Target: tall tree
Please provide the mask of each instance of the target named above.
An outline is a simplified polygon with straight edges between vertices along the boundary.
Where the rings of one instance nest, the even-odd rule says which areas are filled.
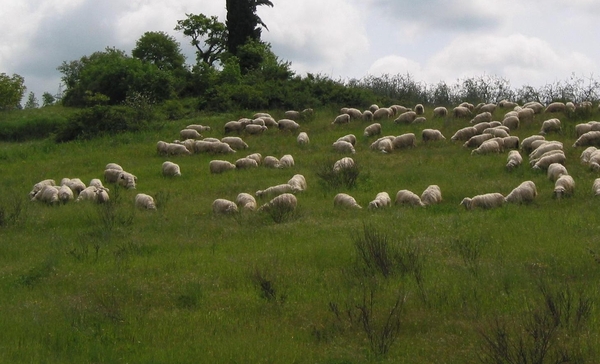
[[[24,78],[17,74],[13,74],[12,77],[4,73],[0,73],[0,110],[10,110],[20,108],[20,102],[26,90],[24,83]]]
[[[183,32],[184,35],[191,37],[191,44],[197,48],[197,63],[203,62],[211,66],[220,59],[226,48],[227,38],[227,27],[214,16],[208,17],[203,14],[186,14],[187,19],[182,20],[178,20],[175,30]]]
[[[227,47],[228,52],[234,56],[238,56],[238,51],[239,47],[245,44],[248,40],[260,41],[262,27],[268,30],[268,28],[256,13],[257,7],[264,5],[273,7],[273,3],[268,0],[226,0],[227,18],[226,24],[228,32]]]
[[[143,36],[136,42],[136,46],[132,51],[132,56],[155,65],[161,70],[168,71],[180,70],[184,68],[185,58],[181,51],[179,43],[171,36],[161,31],[157,32],[145,32]]]

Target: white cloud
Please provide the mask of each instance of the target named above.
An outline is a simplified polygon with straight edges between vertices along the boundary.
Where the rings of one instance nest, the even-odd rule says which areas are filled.
[[[410,74],[414,79],[419,80],[422,73],[421,65],[417,62],[397,55],[391,55],[379,59],[374,62],[368,70],[368,74],[376,76],[387,74],[391,75],[402,74]]]

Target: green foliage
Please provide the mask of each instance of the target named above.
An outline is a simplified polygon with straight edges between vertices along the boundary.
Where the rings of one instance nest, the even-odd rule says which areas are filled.
[[[42,96],[43,103],[42,106],[44,107],[54,105],[55,101],[56,103],[56,98],[51,94],[48,92],[44,92]]]
[[[30,92],[26,103],[24,107],[26,109],[34,109],[39,107],[39,103],[33,92]]]
[[[182,54],[179,43],[171,36],[164,32],[159,32],[146,32],[136,43],[136,45],[132,51],[132,56],[141,60],[155,65],[159,70],[166,71],[184,70],[185,56]]]
[[[4,120],[0,124],[0,140],[5,141],[23,141],[47,138],[54,133],[67,122],[68,117],[74,112],[59,105],[55,105],[40,109],[36,109],[16,110],[4,112],[3,116]]]
[[[24,78],[17,74],[13,74],[11,77],[4,73],[0,73],[0,111],[16,109],[20,107],[20,102],[26,90],[24,83]]]
[[[203,14],[194,15],[196,14],[186,14],[187,18],[183,20],[178,20],[175,30],[180,31],[186,36],[191,37],[191,43],[197,50],[197,63],[204,63],[210,67],[220,60],[226,48],[227,36],[227,27],[214,16],[208,17]]]

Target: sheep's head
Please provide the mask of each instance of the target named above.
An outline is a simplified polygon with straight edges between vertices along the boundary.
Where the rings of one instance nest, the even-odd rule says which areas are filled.
[[[466,209],[469,210],[472,208],[472,199],[467,197],[461,201],[460,205],[465,206]]]

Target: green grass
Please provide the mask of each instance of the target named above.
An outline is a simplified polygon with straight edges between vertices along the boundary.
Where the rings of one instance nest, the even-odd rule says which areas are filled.
[[[454,131],[468,124],[468,120],[430,119],[424,125],[395,125],[391,120],[382,122],[384,136],[414,132],[419,140],[417,148],[382,155],[368,149],[374,138],[363,138],[364,123],[331,126],[335,111],[318,110],[316,119],[301,126],[312,142],[300,147],[292,134],[268,129],[264,135],[244,137],[250,149],[226,156],[198,155],[168,158],[181,166],[181,178],[163,178],[159,169],[165,158],[155,154],[156,141],[179,139],[178,130],[190,123],[208,124],[214,129],[204,136],[223,137],[222,124],[246,115],[242,113],[204,116],[165,123],[161,130],[57,144],[47,140],[0,144],[0,211],[9,218],[0,228],[0,363],[156,362],[201,363],[227,362],[316,363],[478,363],[490,353],[482,334],[493,335],[495,320],[505,324],[514,339],[521,338],[533,348],[523,324],[547,307],[540,286],[590,300],[592,309],[579,326],[563,323],[556,329],[552,349],[560,348],[585,362],[594,362],[600,348],[600,323],[596,306],[600,299],[600,226],[597,221],[598,203],[590,188],[597,175],[578,163],[581,150],[572,148],[575,121],[559,114],[565,132],[546,136],[564,142],[568,169],[577,183],[575,196],[561,200],[552,199],[553,183],[526,164],[509,173],[505,170],[506,154],[472,157],[469,150],[449,140]],[[113,203],[109,207],[74,203],[52,207],[25,201],[34,183],[47,178],[79,177],[87,184],[91,178],[102,178],[104,165],[114,161],[138,177],[137,190],[109,189]],[[278,225],[266,214],[243,213],[236,216],[213,216],[210,205],[215,198],[235,199],[239,192],[251,192],[288,181],[296,172],[305,175],[309,189],[298,195],[298,209],[292,219]],[[384,276],[375,272],[358,274],[355,241],[367,226],[389,239],[390,255],[413,253],[421,268],[418,280],[413,272]],[[344,156],[331,151],[331,143],[348,132],[358,136],[355,159],[362,169],[355,189],[334,191],[318,183],[318,165]],[[500,192],[506,195],[524,180],[534,180],[540,193],[533,205],[509,205],[490,211],[467,211],[458,204],[465,197],[488,192]],[[365,208],[378,192],[387,191],[393,199],[400,188],[419,194],[431,183],[441,186],[443,203],[425,208],[394,207],[372,212]],[[211,175],[207,165],[212,158],[233,161],[252,152],[279,157],[292,153],[296,163],[292,169],[275,170],[262,168]],[[400,327],[386,353],[378,353],[368,336],[358,307],[370,307],[371,334],[382,333],[396,298],[404,297],[396,318]],[[138,191],[156,196],[159,210],[152,212],[134,210],[133,198]],[[339,192],[348,192],[364,207],[360,210],[333,209],[333,197]],[[422,144],[419,131],[426,127],[440,129],[448,141]],[[522,138],[538,132],[542,121],[553,116],[538,115],[535,122],[512,133]]]

